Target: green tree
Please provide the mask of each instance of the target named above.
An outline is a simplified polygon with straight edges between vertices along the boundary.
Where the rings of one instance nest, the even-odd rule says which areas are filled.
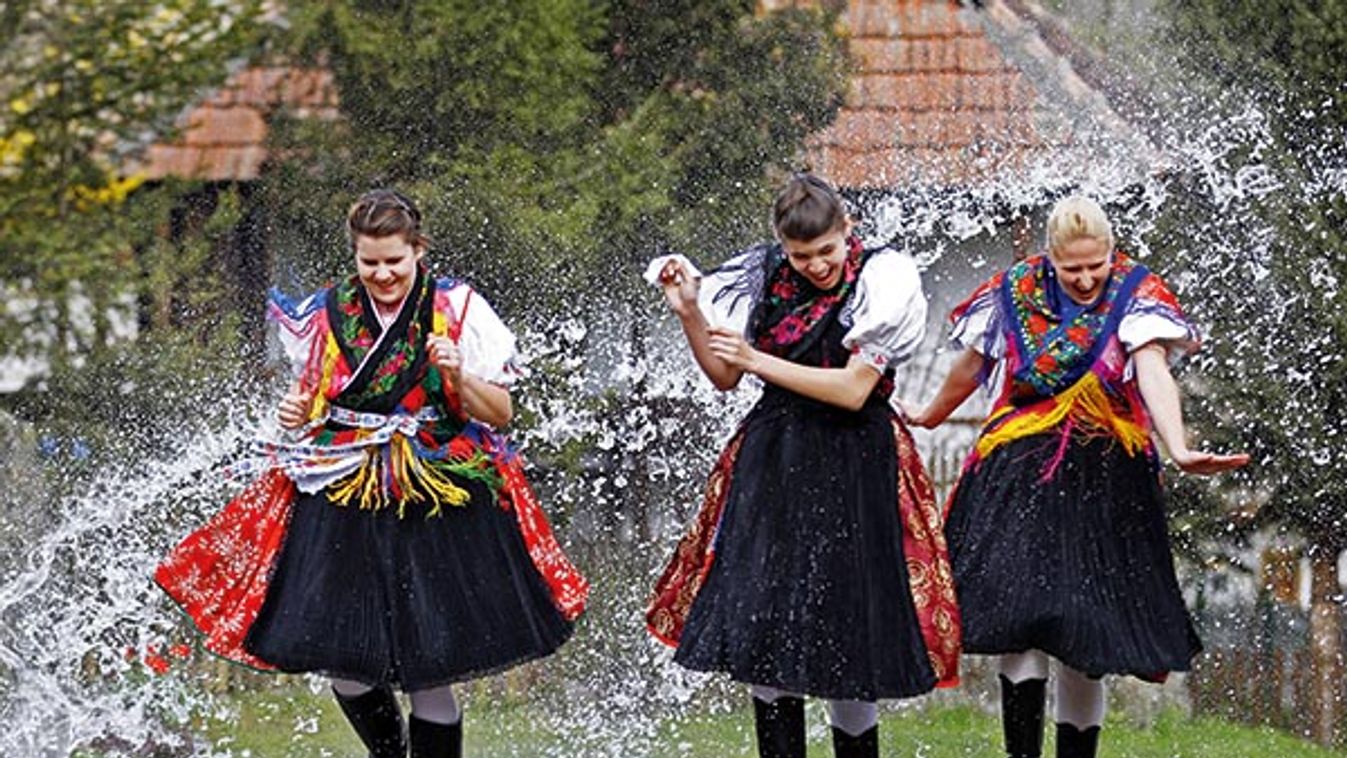
[[[1311,634],[1316,664],[1316,738],[1328,745],[1338,739],[1337,683],[1342,674],[1338,558],[1347,546],[1347,458],[1341,451],[1347,433],[1347,190],[1340,181],[1347,163],[1342,147],[1347,131],[1347,96],[1341,72],[1347,61],[1347,5],[1296,0],[1222,2],[1200,0],[1163,4],[1189,73],[1232,94],[1221,116],[1228,119],[1228,152],[1220,157],[1221,166],[1240,166],[1233,191],[1217,192],[1198,174],[1182,178],[1156,230],[1153,241],[1190,272],[1195,312],[1219,336],[1195,369],[1201,392],[1192,404],[1197,425],[1219,443],[1248,449],[1256,460],[1239,481],[1267,503],[1259,508],[1250,526],[1277,526],[1304,536],[1312,566]]]
[[[252,0],[230,4],[185,0],[148,4],[126,0],[21,0],[0,5],[0,286],[13,306],[0,312],[0,355],[40,356],[55,374],[108,347],[116,330],[114,313],[135,319],[132,303],[150,280],[134,253],[162,223],[125,206],[142,178],[121,173],[127,157],[149,133],[169,133],[173,116],[205,87],[220,82],[227,73],[226,62],[250,48],[257,34],[261,3]]]

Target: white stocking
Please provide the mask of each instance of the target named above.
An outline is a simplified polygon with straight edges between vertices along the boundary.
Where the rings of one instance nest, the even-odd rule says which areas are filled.
[[[420,720],[445,725],[458,723],[461,718],[461,710],[454,696],[450,684],[436,688],[414,691],[409,694],[413,715]]]
[[[750,691],[753,698],[763,701],[764,703],[771,704],[781,697],[793,697],[802,698],[802,695],[781,690],[772,687],[761,685],[750,685]]]
[[[1018,684],[1027,680],[1034,679],[1047,680],[1049,673],[1049,659],[1045,652],[1037,650],[1031,650],[1021,653],[1002,655],[999,662],[1000,673],[1004,676],[1013,684]]]
[[[340,696],[348,699],[358,697],[371,691],[375,688],[365,684],[351,680],[332,678],[330,681],[332,689]]]
[[[827,702],[830,724],[854,738],[866,732],[876,725],[878,720],[878,708],[875,702],[852,700],[831,700]]]
[[[1102,680],[1092,678],[1058,661],[1055,694],[1055,720],[1060,723],[1068,723],[1081,730],[1101,725],[1104,718],[1106,707],[1104,686]]]

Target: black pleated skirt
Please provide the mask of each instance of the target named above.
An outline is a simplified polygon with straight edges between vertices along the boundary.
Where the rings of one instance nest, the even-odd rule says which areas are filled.
[[[527,552],[513,512],[501,509],[484,484],[458,481],[472,496],[464,507],[444,507],[440,516],[426,518],[413,503],[399,520],[395,506],[376,511],[332,504],[324,493],[299,496],[262,608],[245,641],[246,650],[286,672],[316,672],[375,685],[388,684],[411,692],[486,675],[553,653],[570,635],[573,625],[561,615]]]
[[[914,609],[903,547],[898,502],[896,452],[887,404],[874,400],[859,412],[850,412],[771,387],[744,422],[744,434],[714,544],[714,561],[689,613],[674,660],[693,670],[726,672],[737,681],[827,698],[869,700],[910,697],[930,691],[936,683]]]
[[[1164,497],[1154,459],[1146,455],[1132,457],[1111,437],[1074,435],[1054,476],[1043,482],[1045,467],[1058,451],[1060,436],[1038,435],[1007,443],[962,476],[949,510],[946,532],[962,614],[965,653],[1002,654],[1038,649],[1089,675],[1130,674],[1151,680],[1170,671],[1186,671],[1201,647],[1176,580],[1165,514]]]

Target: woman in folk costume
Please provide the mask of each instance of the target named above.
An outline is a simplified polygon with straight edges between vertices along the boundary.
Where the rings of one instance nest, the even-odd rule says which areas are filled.
[[[909,420],[922,427],[936,427],[984,380],[1000,376],[999,394],[948,505],[946,530],[964,622],[964,647],[967,652],[999,655],[1006,751],[1016,758],[1041,755],[1045,690],[1050,656],[1058,660],[1056,687],[1057,754],[1060,758],[1095,756],[1104,710],[1103,674],[1129,674],[1153,681],[1186,669],[1200,646],[1176,582],[1167,529],[1159,458],[1150,433],[1157,433],[1174,463],[1185,472],[1208,474],[1242,466],[1248,457],[1197,452],[1187,446],[1178,391],[1167,360],[1197,348],[1197,336],[1162,279],[1114,248],[1113,230],[1100,206],[1076,196],[1059,202],[1048,219],[1048,254],[1023,260],[977,289],[952,315],[954,341],[964,349],[932,402]]]
[[[774,226],[780,243],[752,248],[702,279],[681,256],[655,261],[647,275],[661,285],[700,367],[719,390],[733,389],[746,372],[764,380],[763,393],[724,450],[710,477],[702,510],[657,584],[647,618],[651,633],[677,649],[674,660],[691,670],[722,671],[751,686],[759,754],[765,758],[801,758],[805,755],[804,694],[828,699],[835,755],[847,758],[878,755],[877,699],[912,697],[956,680],[959,645],[957,609],[933,491],[908,432],[888,403],[895,368],[910,357],[923,336],[926,305],[913,258],[889,248],[863,250],[836,192],[816,176],[800,175],[791,180],[775,201]]]
[[[428,245],[417,208],[401,193],[378,189],[359,198],[347,217],[357,274],[294,305],[275,292],[269,310],[300,376],[278,410],[282,426],[298,431],[298,442],[265,444],[267,471],[209,523],[180,544],[159,567],[155,579],[196,622],[212,652],[256,668],[325,674],[355,731],[375,758],[415,758],[461,756],[461,713],[449,686],[550,654],[566,640],[587,596],[587,584],[563,556],[522,473],[521,462],[496,429],[512,419],[509,387],[516,377],[514,337],[480,295],[462,281],[432,277],[423,259]],[[393,687],[409,693],[412,709],[407,733]]]

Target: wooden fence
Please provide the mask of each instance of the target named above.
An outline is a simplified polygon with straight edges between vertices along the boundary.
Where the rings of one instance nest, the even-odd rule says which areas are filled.
[[[1313,737],[1313,717],[1318,704],[1312,676],[1311,653],[1307,648],[1262,650],[1250,648],[1228,648],[1208,651],[1198,658],[1187,682],[1195,714],[1214,716],[1250,725],[1275,727],[1308,739]],[[1347,719],[1339,712],[1336,747],[1344,747],[1343,735],[1347,733]],[[1339,679],[1335,697],[1339,703],[1347,703],[1347,686]]]

